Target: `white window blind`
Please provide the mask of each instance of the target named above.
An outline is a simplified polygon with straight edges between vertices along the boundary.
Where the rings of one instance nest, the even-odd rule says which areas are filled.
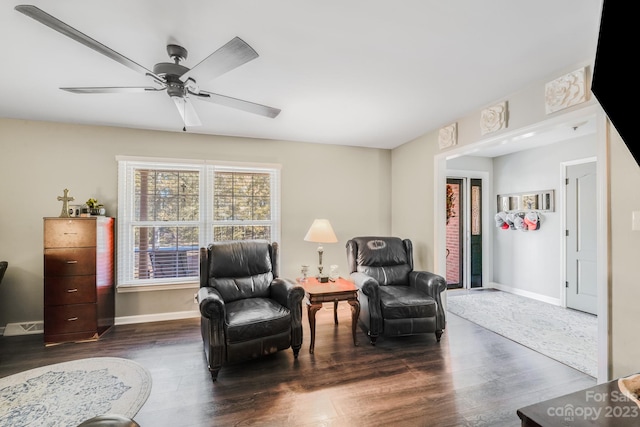
[[[131,287],[197,283],[199,279],[199,248],[213,241],[256,239],[278,241],[280,234],[280,169],[278,165],[235,164],[206,161],[171,161],[163,160],[118,158],[119,168],[118,235],[118,287]]]

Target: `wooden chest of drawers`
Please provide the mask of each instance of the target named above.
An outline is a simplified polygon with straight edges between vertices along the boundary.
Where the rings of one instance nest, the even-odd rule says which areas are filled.
[[[47,345],[71,341],[96,340],[114,324],[114,219],[107,217],[89,217],[87,218],[44,218],[44,340]]]

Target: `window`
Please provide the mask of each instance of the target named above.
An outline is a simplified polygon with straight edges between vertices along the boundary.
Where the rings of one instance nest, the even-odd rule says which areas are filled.
[[[260,239],[279,242],[279,166],[235,164],[201,161],[174,161],[118,157],[119,167],[118,240],[118,287],[161,286],[173,288],[179,285],[197,283],[199,279],[199,248],[213,241],[229,240]]]
[[[271,240],[271,177],[269,173],[251,172],[219,172],[214,174],[214,231],[213,235],[215,241],[226,240],[241,240],[255,238]]]

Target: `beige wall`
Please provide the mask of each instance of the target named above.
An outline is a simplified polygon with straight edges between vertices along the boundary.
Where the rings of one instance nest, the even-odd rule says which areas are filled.
[[[402,238],[411,238],[414,248],[414,260],[415,268],[434,271],[434,240],[433,195],[434,181],[433,158],[437,151],[437,132],[426,135],[393,150],[392,155],[392,234]]]
[[[612,374],[614,378],[640,372],[640,345],[638,329],[638,318],[640,314],[640,275],[638,271],[640,256],[640,231],[631,231],[632,211],[640,211],[640,169],[617,132],[613,128],[610,134],[610,211],[611,251],[610,255],[611,267],[610,281],[611,309],[611,344]]]
[[[390,183],[390,150],[373,149],[328,145],[138,130],[4,119],[0,119],[0,256],[11,263],[0,288],[0,328],[9,323],[41,320],[43,315],[43,290],[42,217],[59,216],[62,204],[57,199],[66,187],[80,204],[92,196],[105,204],[109,215],[117,216],[117,155],[277,163],[282,165],[281,274],[293,278],[298,277],[300,264],[310,264],[313,272],[317,263],[317,245],[302,240],[314,218],[324,217],[330,219],[339,240],[338,244],[324,244],[324,265],[338,264],[342,274],[346,274],[346,258],[345,245],[348,238],[361,234],[387,234],[391,232]],[[160,318],[171,316],[179,317],[197,308],[193,302],[194,289],[123,293],[116,294],[116,317],[130,321]]]

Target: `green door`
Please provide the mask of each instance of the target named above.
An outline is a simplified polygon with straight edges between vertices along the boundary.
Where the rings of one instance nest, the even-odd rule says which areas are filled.
[[[482,179],[470,179],[470,194],[469,196],[470,202],[470,288],[482,287],[482,219]]]

